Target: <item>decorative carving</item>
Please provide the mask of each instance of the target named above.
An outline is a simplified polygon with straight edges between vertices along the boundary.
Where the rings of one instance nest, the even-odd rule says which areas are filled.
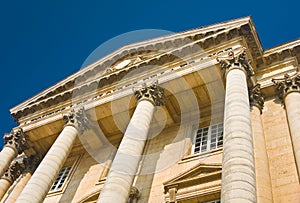
[[[6,171],[2,177],[4,179],[8,180],[11,184],[21,175],[24,170],[24,165],[18,162],[19,161],[14,161]]]
[[[75,110],[73,109],[68,113],[63,115],[63,119],[67,126],[68,125],[72,125],[76,127],[80,134],[82,134],[85,130],[89,129],[89,121],[84,108],[82,107],[80,108]]]
[[[274,84],[279,97],[279,98],[283,100],[286,95],[291,92],[300,92],[300,74],[298,73],[295,74],[291,76],[287,74],[284,75],[284,78],[278,79],[272,79],[272,81]]]
[[[23,159],[24,167],[25,165],[25,170],[30,173],[33,174],[33,173],[36,169],[38,166],[40,162],[41,161],[39,156],[37,155],[32,155],[29,157],[27,157]]]
[[[221,68],[225,70],[227,70],[232,67],[234,66],[242,68],[246,71],[248,76],[250,77],[254,76],[254,72],[253,69],[250,64],[251,63],[250,60],[247,59],[246,55],[245,48],[243,48],[236,53],[235,53],[232,51],[228,52],[228,56],[222,57],[217,57],[217,61],[220,62]]]
[[[261,112],[264,106],[264,95],[261,91],[261,87],[260,84],[256,84],[254,87],[250,88],[249,89],[249,95],[250,105],[253,106],[257,106],[260,110]]]
[[[136,203],[138,199],[140,194],[139,195],[139,191],[136,187],[132,186],[130,190],[130,193],[128,203]]]
[[[7,134],[4,135],[4,142],[6,146],[9,146],[16,150],[18,153],[19,154],[23,153],[23,151],[29,148],[29,144],[28,140],[29,140],[28,136],[23,132],[22,128],[20,128],[15,132],[12,131],[11,133]]]
[[[144,83],[142,88],[138,90],[134,90],[134,93],[138,101],[145,100],[147,100],[151,102],[156,106],[164,105],[165,103],[165,97],[163,88],[162,88],[159,86],[157,80],[156,82],[149,86],[148,86],[145,84]]]

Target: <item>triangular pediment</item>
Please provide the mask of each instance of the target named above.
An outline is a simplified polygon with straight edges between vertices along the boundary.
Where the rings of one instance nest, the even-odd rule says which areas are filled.
[[[200,184],[220,179],[221,178],[222,168],[222,164],[217,163],[211,164],[200,163],[181,173],[169,180],[164,183],[164,186],[166,191],[170,188],[174,187],[178,189]]]
[[[16,121],[39,110],[41,106],[44,109],[70,99],[73,91],[76,91],[75,82],[82,81],[82,85],[89,86],[92,81],[94,81],[96,76],[99,78],[98,84],[109,85],[115,80],[120,77],[119,73],[126,74],[131,64],[134,69],[150,64],[159,63],[169,57],[169,52],[176,51],[181,52],[186,46],[191,47],[190,43],[200,44],[205,49],[212,41],[224,40],[226,35],[239,35],[239,30],[242,26],[246,30],[254,30],[254,26],[250,17],[246,17],[199,28],[178,33],[139,42],[124,46],[91,64],[70,76],[15,107],[11,109],[11,113]],[[164,53],[154,52],[149,54],[149,50],[159,50]],[[254,44],[258,46],[257,50],[261,49],[258,39]],[[251,31],[250,34],[255,35],[252,39],[257,38],[256,33]],[[112,70],[113,70],[111,74],[107,74]],[[127,59],[127,62],[122,62]]]

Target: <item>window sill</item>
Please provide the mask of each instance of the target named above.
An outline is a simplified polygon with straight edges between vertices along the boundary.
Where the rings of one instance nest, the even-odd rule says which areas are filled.
[[[195,154],[188,155],[182,158],[181,161],[178,162],[178,164],[180,164],[196,160],[205,158],[219,154],[223,152],[223,147],[219,147],[219,148],[204,152]]]

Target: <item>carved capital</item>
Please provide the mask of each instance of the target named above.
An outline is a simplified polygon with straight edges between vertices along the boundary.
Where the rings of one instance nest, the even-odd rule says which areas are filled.
[[[75,110],[73,108],[70,112],[63,115],[63,119],[66,124],[66,125],[70,125],[75,126],[81,135],[85,130],[89,129],[89,121],[84,108],[83,107]]]
[[[22,128],[20,128],[15,132],[12,131],[11,133],[7,134],[4,135],[4,140],[5,146],[11,147],[17,151],[19,155],[20,154],[24,152],[23,151],[29,148],[29,139],[27,135],[23,132]]]
[[[8,180],[11,184],[21,175],[24,170],[24,165],[18,162],[19,161],[14,161],[6,171],[2,177],[4,179]]]
[[[285,74],[283,78],[279,79],[272,79],[272,81],[274,84],[279,97],[282,101],[288,93],[293,92],[300,92],[300,74],[298,73],[297,73],[291,76],[287,74]]]
[[[138,101],[147,100],[151,102],[156,106],[160,106],[165,104],[165,97],[163,87],[162,89],[159,85],[158,87],[157,80],[155,83],[147,87],[145,83],[142,88],[139,89],[134,91],[134,93]]]
[[[264,95],[261,91],[261,87],[260,84],[256,84],[254,87],[250,88],[249,89],[249,97],[250,105],[252,106],[256,106],[260,109],[261,113],[264,106]]]
[[[37,155],[32,155],[23,159],[24,166],[26,171],[32,174],[33,174],[34,170],[35,171],[39,164],[41,160],[39,156]]]
[[[129,203],[133,203],[137,202],[138,199],[140,194],[139,195],[139,191],[136,187],[132,186],[130,190],[129,199]]]
[[[254,76],[254,72],[253,69],[250,64],[250,60],[247,59],[246,54],[245,48],[243,48],[237,52],[236,53],[232,51],[228,52],[228,56],[221,57],[217,57],[217,61],[220,63],[222,69],[226,71],[228,71],[234,68],[238,68],[244,70],[247,74],[248,77],[250,77]]]

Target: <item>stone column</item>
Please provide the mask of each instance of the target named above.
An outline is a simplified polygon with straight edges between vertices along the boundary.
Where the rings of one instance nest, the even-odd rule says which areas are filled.
[[[13,160],[13,159],[17,157],[18,154],[20,154],[29,147],[27,134],[26,136],[21,128],[14,132],[12,131],[11,133],[7,134],[4,135],[4,141],[5,145],[0,153],[0,178],[8,168]]]
[[[78,130],[76,129],[83,129],[79,133],[82,133],[87,126],[87,120],[84,115],[84,111],[82,108],[77,111],[72,110],[68,115],[64,115],[64,120],[66,124],[64,128],[55,141],[43,159],[27,184],[21,193],[16,202],[21,203],[39,203],[43,201],[59,172],[70,152],[74,143],[75,139],[78,134]]]
[[[20,194],[30,179],[33,173],[38,165],[40,161],[39,157],[36,155],[32,155],[28,158],[25,158],[24,161],[24,166],[25,168],[22,176],[14,187],[10,194],[9,194],[5,200],[5,203],[15,203]]]
[[[261,91],[260,84],[256,84],[254,87],[250,88],[249,93],[250,102],[251,110],[251,118],[253,137],[254,152],[255,164],[256,182],[257,196],[257,203],[271,203],[273,202],[271,181],[268,156],[267,153],[266,144],[263,126],[262,119],[261,115],[264,104],[264,96]]]
[[[300,73],[293,74],[295,75],[290,76],[287,74],[284,75],[284,78],[280,79],[272,79],[278,93],[279,97],[285,105],[288,122],[289,127],[290,131],[295,158],[298,172],[298,176],[300,177]]]
[[[0,180],[0,200],[3,198],[7,191],[17,178],[20,176],[24,169],[24,165],[23,167],[18,161],[14,161],[10,166],[6,172],[5,173]]]
[[[126,203],[128,200],[133,180],[138,167],[150,126],[150,125],[155,107],[164,104],[164,98],[163,89],[161,88],[156,83],[148,87],[145,86],[139,90],[135,91],[138,102],[137,106],[128,126],[125,133],[114,159],[109,173],[98,200],[99,203],[113,203],[111,202]]]
[[[247,76],[252,77],[254,74],[251,67],[248,62],[244,48],[237,53],[231,52],[230,51],[227,57],[219,57],[218,60],[221,64],[221,66],[226,72],[226,87],[224,121],[224,131],[223,156],[221,201],[225,203],[245,203],[247,202],[256,203],[256,184],[255,177],[254,156],[252,130],[251,126],[250,111],[247,83]]]

